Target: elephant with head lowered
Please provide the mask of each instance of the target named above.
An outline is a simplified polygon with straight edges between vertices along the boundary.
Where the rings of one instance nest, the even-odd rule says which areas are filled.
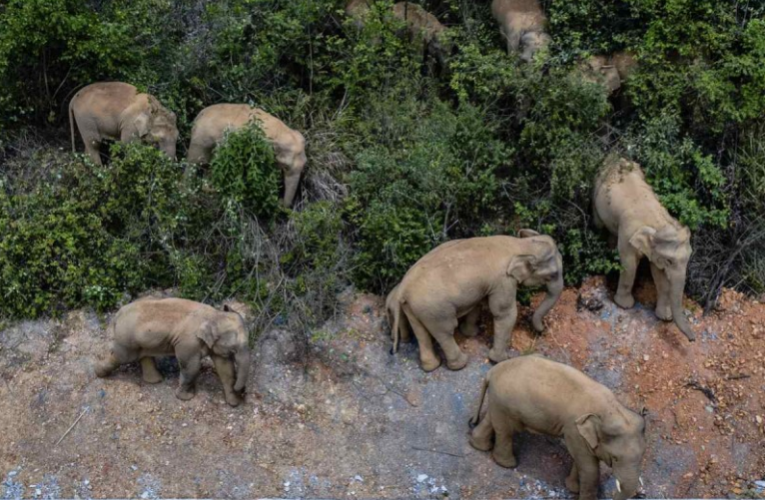
[[[499,23],[501,35],[506,39],[508,53],[518,53],[521,59],[529,63],[537,52],[547,47],[551,43],[551,38],[547,32],[547,18],[538,0],[493,0],[491,6],[492,13],[495,19]]]
[[[154,96],[139,92],[134,86],[119,82],[103,82],[89,85],[77,92],[70,102],[69,109],[72,149],[75,150],[75,122],[79,131],[87,153],[95,164],[101,164],[100,147],[104,139],[117,140],[124,142],[143,142],[156,146],[171,158],[175,160],[178,135],[176,115],[164,107]]]
[[[632,291],[639,262],[644,256],[650,261],[652,274],[657,291],[656,316],[663,320],[673,321],[689,340],[695,340],[695,335],[684,313],[683,298],[687,268],[692,251],[690,231],[669,214],[645,179],[644,173],[637,163],[614,156],[609,156],[596,180],[593,195],[593,206],[595,225],[606,228],[617,237],[617,247],[623,269],[621,273],[614,302],[624,308],[632,308],[635,302]]]
[[[305,139],[301,133],[288,127],[284,122],[260,109],[244,104],[216,104],[203,109],[196,118],[193,125],[188,153],[188,161],[192,163],[205,164],[210,162],[214,148],[223,138],[227,130],[236,130],[255,120],[259,123],[266,137],[274,149],[277,163],[283,172],[285,188],[283,202],[285,206],[290,207],[296,194],[302,172],[307,161],[305,150]]]
[[[548,294],[534,314],[533,327],[540,332],[544,329],[542,319],[558,300],[563,289],[562,259],[553,239],[530,230],[522,230],[519,238],[504,236],[481,237],[448,242],[433,250],[410,268],[395,291],[394,304],[388,306],[393,312],[393,338],[399,333],[402,312],[418,341],[422,368],[429,372],[441,365],[434,351],[432,337],[442,346],[449,369],[458,370],[467,365],[467,356],[456,344],[453,335],[461,317],[467,318],[463,332],[474,333],[480,303],[486,300],[494,319],[495,340],[489,355],[491,360],[497,362],[507,359],[507,351],[517,316],[516,293],[520,285],[532,286],[546,285]]]
[[[157,383],[163,380],[154,363],[153,357],[175,355],[180,365],[180,386],[176,392],[178,398],[186,401],[195,396],[195,382],[200,370],[202,357],[209,355],[212,359],[217,373],[222,383],[226,402],[233,407],[239,405],[246,385],[250,366],[249,335],[243,319],[239,314],[226,306],[221,311],[205,304],[184,299],[146,297],[133,302],[121,308],[116,314],[109,328],[112,339],[109,355],[95,366],[95,372],[98,377],[106,377],[123,364],[140,361],[143,373],[143,380],[148,383]]]
[[[610,466],[616,479],[617,493],[613,500],[626,500],[635,495],[639,488],[641,465],[646,446],[644,418],[621,404],[610,390],[572,367],[535,355],[517,357],[499,364],[492,368],[485,379],[477,409],[471,423],[474,427],[470,439],[471,446],[482,451],[493,450],[492,455],[496,463],[504,467],[517,467],[517,462],[513,449],[513,435],[524,430],[564,438],[565,444],[574,462],[566,483],[569,490],[579,494],[579,500],[597,500],[600,460]],[[488,395],[488,404],[484,418],[480,419],[481,406]]]

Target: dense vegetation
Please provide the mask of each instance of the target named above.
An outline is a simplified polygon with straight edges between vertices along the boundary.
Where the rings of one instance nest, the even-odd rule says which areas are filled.
[[[554,42],[548,54],[527,65],[507,54],[486,0],[421,0],[448,27],[455,49],[443,70],[424,63],[420,45],[401,38],[387,0],[380,0],[363,28],[344,17],[344,0],[0,0],[0,316],[32,317],[86,304],[105,310],[147,288],[177,287],[185,297],[211,301],[235,295],[255,305],[261,327],[273,322],[309,326],[333,313],[336,295],[349,284],[385,293],[412,263],[436,244],[452,238],[513,232],[527,225],[555,236],[565,257],[567,282],[618,269],[617,259],[591,221],[589,202],[592,179],[608,151],[617,151],[640,162],[668,209],[695,232],[688,292],[710,306],[723,284],[761,294],[765,286],[765,3],[719,0],[543,0]],[[109,163],[101,169],[69,151],[68,100],[84,84],[107,80],[127,81],[154,94],[180,117],[179,158],[185,156],[191,121],[204,106],[220,102],[249,102],[270,112],[307,136],[309,161],[293,211],[278,205],[280,176],[257,128],[230,135],[211,165],[202,169],[169,160],[148,146],[113,146]],[[635,52],[640,66],[617,96],[609,98],[599,85],[582,81],[572,69],[582,57],[625,49]]]

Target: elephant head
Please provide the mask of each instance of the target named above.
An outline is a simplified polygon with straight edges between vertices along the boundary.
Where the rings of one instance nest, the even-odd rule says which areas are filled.
[[[240,392],[244,389],[248,378],[251,361],[249,346],[249,335],[242,317],[226,305],[223,309],[224,316],[216,321],[211,320],[203,323],[197,335],[213,354],[227,358],[233,358],[236,366],[236,381],[234,385],[234,390]]]
[[[640,476],[641,465],[646,446],[644,433],[645,429],[645,422],[643,417],[626,409],[621,408],[604,415],[588,414],[579,417],[576,421],[577,430],[587,446],[596,457],[612,468],[616,481],[617,493],[612,500],[626,500],[634,496],[642,483]]]
[[[529,248],[526,254],[515,256],[511,261],[507,271],[508,275],[513,277],[521,284],[528,286],[538,286],[543,284],[547,286],[547,295],[535,312],[532,321],[534,327],[537,332],[544,331],[543,319],[552,308],[559,298],[564,288],[562,258],[553,239],[547,235],[542,235],[530,229],[524,229],[519,232],[520,237],[529,240]]]
[[[665,274],[669,283],[669,302],[674,322],[690,341],[695,340],[695,336],[684,314],[682,303],[686,278],[686,272],[692,249],[690,241],[691,233],[687,227],[675,227],[670,224],[658,230],[648,226],[642,226],[630,239],[630,244]]]
[[[142,140],[157,147],[172,159],[176,160],[176,146],[178,137],[177,120],[176,115],[161,105],[157,99],[152,96],[148,96],[148,107],[136,116],[133,124],[135,128],[136,135]]]
[[[621,87],[621,78],[618,69],[614,64],[610,64],[607,57],[602,56],[590,56],[587,60],[580,64],[584,80],[593,83],[601,84],[605,87],[609,94],[613,93]]]
[[[526,62],[531,62],[537,52],[547,47],[551,41],[551,37],[546,33],[542,31],[530,31],[523,34],[520,39],[520,58]]]

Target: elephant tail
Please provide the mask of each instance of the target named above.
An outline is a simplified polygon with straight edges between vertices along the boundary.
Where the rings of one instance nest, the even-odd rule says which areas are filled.
[[[393,317],[392,328],[391,335],[392,333],[393,345],[391,350],[391,354],[397,353],[400,339],[401,313],[401,303],[396,299],[393,303],[391,308]]]
[[[75,153],[76,151],[75,140],[74,121],[73,110],[73,106],[74,100],[77,96],[75,95],[72,99],[69,104],[69,114],[70,132],[71,136],[72,152]]]
[[[469,424],[471,428],[475,427],[479,423],[481,410],[484,402],[486,393],[489,386],[489,375],[487,374],[483,381],[480,398],[474,415]]]

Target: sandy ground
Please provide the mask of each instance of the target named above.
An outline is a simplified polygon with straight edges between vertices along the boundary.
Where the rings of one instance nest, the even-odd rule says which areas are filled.
[[[416,344],[406,344],[392,357],[380,297],[349,294],[343,316],[314,332],[309,341],[283,330],[272,330],[261,335],[254,349],[256,359],[244,406],[228,408],[211,365],[206,363],[195,399],[184,403],[173,396],[179,373],[172,358],[160,363],[167,380],[157,385],[142,384],[137,366],[126,367],[108,380],[94,378],[92,360],[104,351],[106,318],[78,310],[59,320],[19,323],[0,332],[0,498],[114,497],[461,498],[572,498],[563,485],[571,460],[559,439],[524,434],[515,444],[520,466],[512,471],[497,466],[488,454],[474,450],[467,444],[468,421],[489,363],[491,321],[487,317],[479,337],[457,340],[472,359],[466,369],[455,373],[443,367],[428,375],[419,369]],[[648,448],[643,469],[645,497],[764,497],[765,456],[765,305],[726,290],[719,310],[704,317],[693,303],[687,302],[699,340],[691,345],[673,325],[659,322],[652,313],[653,288],[649,281],[640,288],[637,308],[625,312],[614,305],[602,279],[596,277],[577,289],[568,289],[546,320],[547,332],[539,338],[529,333],[531,308],[523,308],[512,342],[516,353],[538,352],[574,365],[614,390],[629,408],[646,408]],[[602,467],[602,497],[610,497],[615,485],[606,466]]]

